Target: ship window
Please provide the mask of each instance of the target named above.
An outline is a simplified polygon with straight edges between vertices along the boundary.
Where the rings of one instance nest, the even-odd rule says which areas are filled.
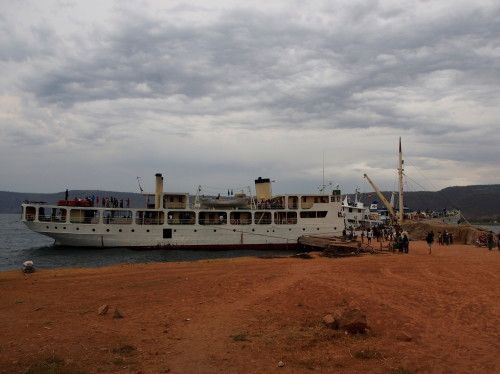
[[[88,224],[97,224],[99,221],[99,211],[95,210],[83,209],[71,209],[69,212],[69,218],[71,223]],[[55,215],[53,221],[56,222],[65,222],[65,216],[66,212],[65,209],[62,213],[60,220]]]
[[[131,224],[132,222],[132,212],[129,210],[105,210],[103,215],[105,224]]]
[[[252,217],[251,212],[231,212],[230,215],[230,221],[231,225],[248,225],[252,223]]]
[[[27,206],[29,207],[26,207],[25,215],[25,219],[28,221],[33,221],[35,220],[36,212],[36,208],[31,206]]]
[[[257,224],[270,224],[272,223],[272,219],[271,212],[255,212],[254,223]]]
[[[164,212],[160,211],[137,211],[135,216],[135,220],[136,224],[141,225],[163,225],[164,223]]]
[[[163,229],[163,238],[167,239],[171,239],[172,237],[172,229]]]
[[[297,224],[297,212],[275,212],[274,215],[274,222],[277,224]]]
[[[50,221],[53,222],[66,222],[66,218],[68,214],[66,209],[58,208],[52,208],[52,212],[50,214]],[[97,210],[93,210],[93,218],[94,218],[91,223],[99,223],[99,211]],[[47,215],[47,220],[49,219]]]
[[[303,211],[301,212],[300,213],[300,218],[305,218],[303,219],[312,218],[325,218],[327,214],[327,211]]]
[[[217,225],[226,224],[227,222],[227,213],[223,211],[205,211],[199,213],[199,224],[204,225]]]
[[[304,219],[311,218],[316,218],[316,212],[314,211],[303,211],[301,212],[300,213],[300,218],[306,218]]]
[[[189,211],[191,212],[177,211],[169,211],[167,217],[167,223],[170,225],[189,224],[194,225],[195,223],[195,212]]]
[[[39,221],[48,221],[50,220],[50,216],[46,216],[45,213],[45,209],[44,207],[40,207],[38,210],[38,217]]]

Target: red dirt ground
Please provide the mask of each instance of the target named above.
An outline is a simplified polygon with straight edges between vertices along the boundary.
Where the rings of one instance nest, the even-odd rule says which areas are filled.
[[[381,254],[337,259],[325,258],[316,253],[313,259],[283,258],[251,258],[204,261],[189,263],[127,264],[103,268],[40,270],[30,275],[14,271],[0,273],[0,373],[46,373],[48,367],[55,369],[51,373],[307,373],[373,373],[390,374],[419,373],[500,373],[500,291],[499,287],[500,251],[463,245],[433,246],[433,253],[429,256],[425,242],[411,242],[409,254]],[[362,335],[349,335],[328,328],[321,322],[324,316],[348,307],[358,307],[366,314],[370,331]],[[107,303],[110,308],[106,315],[98,315],[98,308]],[[115,307],[122,311],[124,318],[112,318]]]

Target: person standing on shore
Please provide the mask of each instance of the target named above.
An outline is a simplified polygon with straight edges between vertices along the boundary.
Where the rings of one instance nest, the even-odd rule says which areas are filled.
[[[492,231],[491,230],[488,234],[487,239],[488,250],[490,250],[491,251],[494,245],[494,236]]]
[[[409,252],[409,239],[406,232],[404,232],[403,235],[402,239],[403,251],[406,254],[410,253]]]
[[[498,250],[500,250],[500,230],[497,235],[497,242]]]
[[[367,231],[367,238],[368,244],[371,244],[371,242],[373,235],[373,231],[370,230],[370,227]]]
[[[431,231],[427,233],[426,242],[427,242],[429,249],[429,254],[432,254],[432,245],[434,241],[434,233],[435,232]]]

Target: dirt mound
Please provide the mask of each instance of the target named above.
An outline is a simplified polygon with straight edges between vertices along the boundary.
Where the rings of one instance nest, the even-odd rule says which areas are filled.
[[[482,228],[470,225],[452,225],[436,222],[415,222],[411,223],[406,223],[401,226],[409,233],[411,240],[424,240],[429,231],[434,231],[435,235],[435,239],[437,239],[437,233],[447,231],[452,234],[454,243],[459,244],[473,244],[476,242],[477,238],[480,233],[488,233],[487,229]]]

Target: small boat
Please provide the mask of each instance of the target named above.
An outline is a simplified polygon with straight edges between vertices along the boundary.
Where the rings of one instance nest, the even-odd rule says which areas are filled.
[[[249,199],[246,197],[226,198],[222,198],[218,197],[216,198],[199,198],[199,202],[202,207],[223,208],[241,208],[249,205]]]
[[[342,206],[342,210],[344,215],[345,221],[345,226],[348,227],[358,228],[359,227],[372,227],[377,225],[386,223],[386,219],[382,216],[375,210],[372,210],[375,203],[367,207],[358,197],[358,189],[356,188],[354,196],[354,202],[346,195],[343,201]]]

